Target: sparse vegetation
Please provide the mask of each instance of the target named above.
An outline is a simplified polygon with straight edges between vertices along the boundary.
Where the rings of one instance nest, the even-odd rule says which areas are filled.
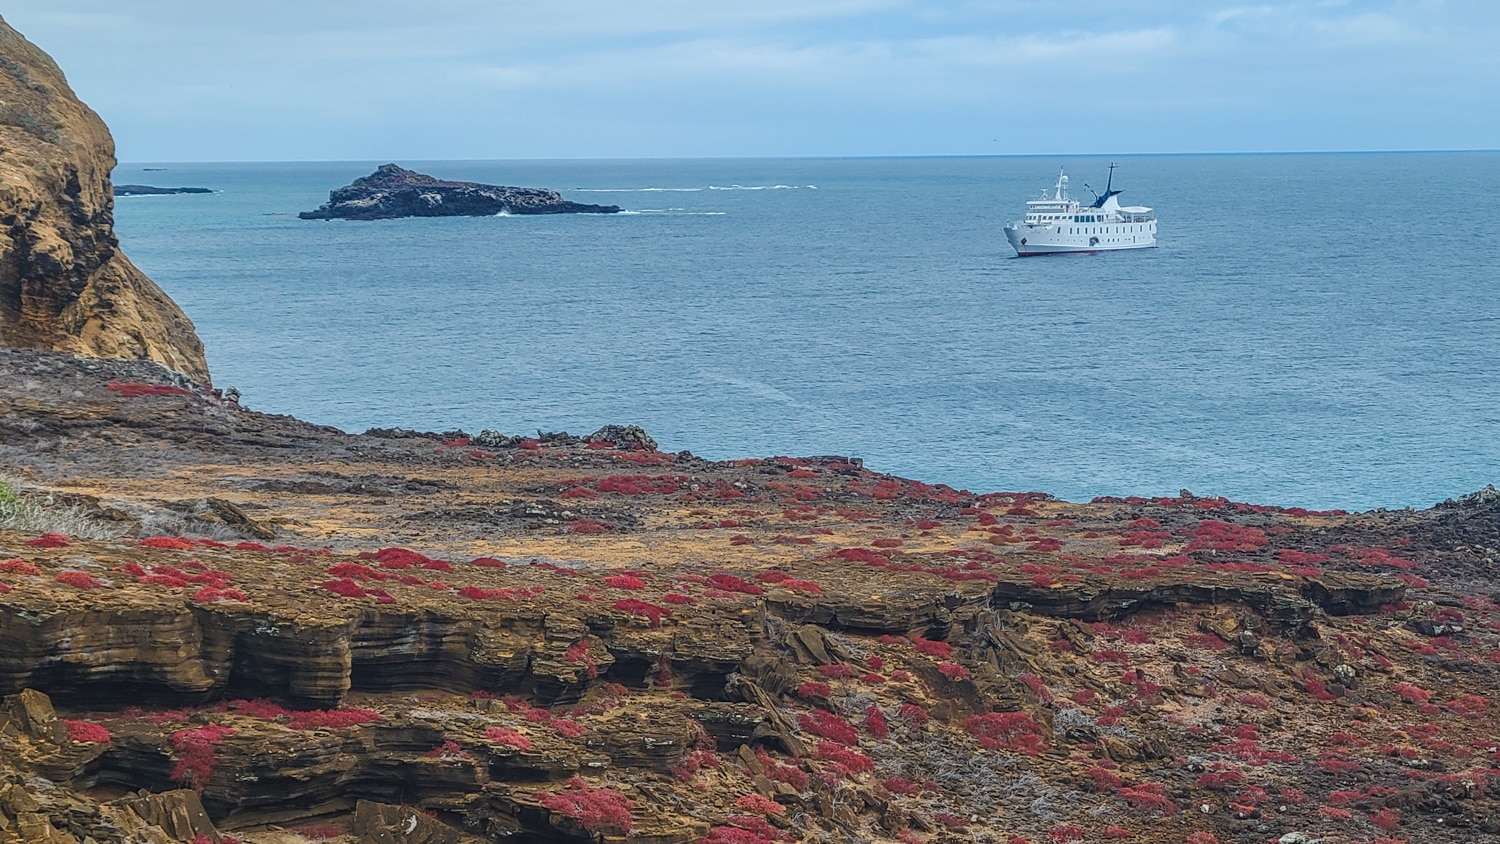
[[[90,516],[85,509],[76,504],[63,503],[51,494],[33,493],[23,490],[19,484],[0,478],[0,528],[19,532],[54,533],[85,539],[101,540],[118,538],[123,532],[118,527],[104,523]]]

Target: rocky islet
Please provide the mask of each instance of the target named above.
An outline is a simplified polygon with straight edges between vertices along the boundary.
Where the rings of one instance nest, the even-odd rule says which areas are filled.
[[[370,220],[409,217],[492,216],[503,213],[522,215],[553,214],[609,214],[621,211],[619,207],[575,203],[564,199],[554,190],[491,185],[469,182],[441,180],[391,164],[386,164],[347,186],[331,191],[329,201],[313,211],[302,212],[298,215],[305,220],[329,219]]]

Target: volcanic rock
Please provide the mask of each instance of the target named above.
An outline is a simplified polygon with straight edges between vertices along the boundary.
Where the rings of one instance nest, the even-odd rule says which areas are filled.
[[[315,210],[299,213],[302,219],[336,219],[369,220],[407,217],[492,216],[504,212],[514,214],[616,213],[622,210],[617,206],[601,206],[564,201],[557,191],[442,180],[391,164],[381,166],[369,176],[358,178],[348,186],[331,191],[329,201]]]
[[[115,185],[113,191],[115,196],[169,195],[184,194],[210,194],[214,192],[212,189],[199,187],[160,187],[145,185],[129,184],[125,185]]]
[[[113,229],[113,201],[110,174],[115,164],[113,140],[99,116],[75,97],[58,66],[45,54],[0,19],[0,201],[0,344],[97,356],[154,360],[206,384],[210,378],[202,346],[191,322],[174,302],[121,253]]]

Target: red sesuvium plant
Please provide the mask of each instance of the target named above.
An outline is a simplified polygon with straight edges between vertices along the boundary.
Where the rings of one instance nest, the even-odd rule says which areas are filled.
[[[529,750],[532,744],[529,738],[517,731],[511,729],[498,727],[492,727],[485,730],[486,740],[495,744],[523,751]]]
[[[798,716],[798,722],[801,727],[816,736],[848,746],[857,746],[859,742],[858,731],[843,718],[826,710],[818,709]]]
[[[458,596],[473,600],[499,600],[514,601],[524,596],[514,588],[494,587],[464,586],[457,591]]]
[[[95,744],[103,744],[111,741],[111,735],[105,727],[89,721],[60,719],[65,726],[69,741],[74,743]]]
[[[85,590],[102,588],[104,584],[96,578],[84,572],[75,570],[65,570],[57,574],[54,579],[58,582],[79,589]]]
[[[568,782],[566,791],[555,793],[537,792],[534,797],[548,810],[576,820],[589,833],[612,832],[623,835],[629,835],[633,827],[631,812],[635,807],[635,803],[616,790],[608,788],[591,788],[582,777],[574,777]]]
[[[739,577],[721,573],[709,576],[708,580],[711,587],[725,591],[756,596],[765,594],[761,588]]]
[[[912,637],[911,642],[915,650],[925,655],[940,659],[948,659],[952,653],[952,646],[946,642],[918,637]]]
[[[757,758],[764,768],[766,776],[771,780],[788,784],[800,793],[807,789],[809,780],[806,772],[797,766],[780,762],[771,757],[763,748],[757,748],[756,753]]]
[[[0,562],[0,572],[26,576],[37,576],[41,573],[37,567],[20,559],[9,559]]]
[[[968,669],[959,664],[951,662],[943,662],[938,664],[938,669],[941,674],[949,680],[955,682],[966,679],[971,675]]]
[[[646,587],[646,581],[637,576],[628,574],[620,574],[607,577],[603,579],[604,583],[612,588],[628,590],[640,590]]]
[[[1179,808],[1166,796],[1165,786],[1156,782],[1147,782],[1132,786],[1118,788],[1115,794],[1134,808],[1150,811],[1159,811],[1166,815],[1175,815]]]
[[[227,737],[234,735],[236,730],[216,724],[208,724],[201,727],[174,731],[168,739],[177,756],[177,761],[170,774],[170,779],[174,782],[190,786],[199,791],[211,780],[216,760],[216,748]]]
[[[423,754],[423,758],[447,761],[472,761],[473,755],[456,742],[449,740]]]
[[[590,518],[579,518],[568,523],[568,530],[573,533],[580,534],[599,534],[604,533],[610,530],[610,525],[604,522]]]
[[[867,756],[849,749],[841,744],[834,742],[825,741],[819,743],[814,753],[814,758],[832,763],[848,775],[863,773],[874,770],[874,761]]]
[[[324,582],[320,585],[325,590],[344,597],[355,598],[362,598],[369,597],[369,593],[355,581],[347,578],[341,578]]]
[[[836,680],[841,679],[851,679],[854,673],[850,667],[841,663],[835,663],[833,664],[823,665],[817,666],[816,670],[823,678]]]
[[[69,547],[71,543],[66,535],[58,533],[45,533],[41,536],[24,543],[30,547],[42,549],[52,549]],[[20,559],[6,562],[21,563]]]
[[[738,810],[764,815],[783,815],[787,808],[774,801],[757,794],[747,794],[736,801],[734,805]]]
[[[808,700],[827,700],[833,692],[828,684],[820,682],[804,682],[799,684],[795,691],[796,696]]]
[[[673,613],[670,609],[637,599],[623,599],[613,603],[612,607],[616,610],[634,615],[641,616],[648,619],[652,628],[659,628],[663,617],[671,617]]]
[[[1036,756],[1046,745],[1046,732],[1042,726],[1024,712],[1007,712],[970,716],[963,721],[964,728],[979,741],[980,745],[991,750],[1008,750]]]
[[[571,663],[583,665],[587,677],[591,680],[598,677],[598,668],[596,662],[591,658],[590,651],[592,646],[588,639],[583,639],[571,646],[564,655],[564,661]]]

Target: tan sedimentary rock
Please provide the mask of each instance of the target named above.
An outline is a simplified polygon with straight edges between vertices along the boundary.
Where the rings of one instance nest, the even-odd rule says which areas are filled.
[[[113,140],[99,116],[75,96],[55,62],[0,19],[0,344],[78,353],[98,357],[152,359],[207,385],[209,376],[201,341],[183,311],[120,252],[113,230],[113,200],[110,173],[115,164]]]

